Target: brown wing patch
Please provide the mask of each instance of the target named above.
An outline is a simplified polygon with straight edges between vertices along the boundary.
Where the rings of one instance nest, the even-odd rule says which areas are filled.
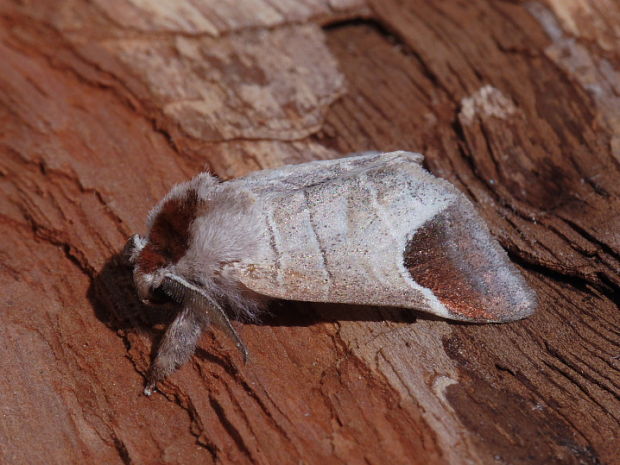
[[[457,319],[476,321],[508,321],[522,318],[532,313],[536,306],[536,297],[504,252],[490,235],[486,227],[476,213],[460,210],[456,205],[450,207],[417,230],[407,246],[405,252],[404,263],[414,280],[421,285],[430,289]]]
[[[198,205],[198,195],[194,189],[189,189],[183,198],[173,198],[166,201],[155,218],[148,237],[148,243],[141,252],[137,260],[137,264],[143,272],[150,273],[167,264],[176,263],[185,253],[189,246],[189,230],[192,222],[196,216]]]

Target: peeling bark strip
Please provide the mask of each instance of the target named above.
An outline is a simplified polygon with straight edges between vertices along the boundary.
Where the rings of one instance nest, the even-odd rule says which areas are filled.
[[[99,65],[129,85],[132,93],[150,107],[156,105],[155,116],[166,125],[171,123],[179,128],[188,136],[204,141],[229,140],[239,138],[299,139],[319,129],[326,107],[344,92],[344,83],[330,54],[324,46],[320,29],[313,25],[281,27],[275,31],[249,30],[220,39],[181,37],[174,38],[132,39],[127,38],[108,40],[99,43],[78,45],[80,52],[86,56],[102,56]],[[279,53],[266,55],[265,50],[279,49]]]
[[[618,154],[619,3],[585,0],[519,2],[394,0],[371,1],[368,8],[356,0],[245,2],[242,9],[211,1],[167,2],[120,0],[21,2],[0,0],[0,248],[2,372],[0,379],[0,462],[13,464],[290,463],[323,464],[618,464],[620,317],[617,305],[620,281],[620,194]],[[152,348],[170,315],[138,303],[128,273],[112,259],[132,232],[139,230],[150,208],[175,184],[209,167],[227,179],[255,170],[377,149],[421,151],[431,172],[452,181],[473,201],[492,231],[523,269],[540,299],[538,314],[520,323],[490,326],[447,324],[384,308],[291,304],[273,308],[273,316],[260,325],[244,325],[240,330],[254,357],[247,367],[238,366],[232,346],[218,336],[201,339],[195,357],[162,387],[163,395],[147,399],[140,395]]]

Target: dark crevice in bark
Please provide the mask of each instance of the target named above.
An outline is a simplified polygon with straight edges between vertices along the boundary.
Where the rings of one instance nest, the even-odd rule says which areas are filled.
[[[612,247],[605,243],[601,241],[588,232],[573,221],[569,219],[564,217],[560,217],[560,219],[576,232],[590,242],[601,248],[604,252],[608,254],[615,259],[620,262],[620,252],[615,251]],[[620,273],[620,269],[617,269],[616,272]]]
[[[613,396],[616,400],[620,400],[620,394],[591,376],[582,370],[569,360],[558,350],[553,347],[549,342],[545,342],[545,347],[547,352],[565,366],[585,379],[593,385]],[[586,392],[587,396],[605,412],[606,408],[600,404],[597,400],[593,398],[589,392]],[[614,419],[620,423],[620,419],[616,417],[610,412],[608,412]],[[582,385],[575,382],[572,384],[578,384],[579,388],[583,389]]]
[[[125,444],[117,436],[113,436],[113,440],[114,446],[118,452],[119,456],[121,459],[124,465],[132,465],[132,460]]]
[[[412,58],[418,63],[426,78],[447,95],[451,100],[455,101],[454,97],[448,89],[443,84],[437,75],[430,68],[420,53],[412,49],[407,42],[401,37],[399,33],[388,24],[374,17],[360,17],[356,18],[341,21],[334,21],[323,26],[323,29],[327,32],[333,31],[339,29],[353,26],[370,28],[386,39],[390,43],[398,46],[401,53],[406,56]]]
[[[77,254],[74,252],[75,248],[72,244],[57,237],[57,234],[53,231],[38,225],[30,216],[26,215],[25,218],[31,226],[32,231],[35,237],[61,249],[66,258],[79,270],[90,279],[92,279],[96,272],[93,267],[88,264],[86,259],[81,253]],[[81,259],[78,255],[82,255]]]
[[[213,410],[223,427],[228,433],[239,449],[253,464],[255,461],[250,450],[244,440],[241,432],[233,425],[219,402],[214,397],[210,396],[209,398],[209,402]]]
[[[608,281],[604,283],[595,283],[576,274],[570,274],[564,273],[528,259],[523,255],[516,253],[511,250],[506,250],[511,260],[517,263],[523,268],[541,275],[558,282],[570,285],[582,292],[595,296],[597,296],[593,289],[599,292],[612,302],[620,302],[620,287],[615,283]]]

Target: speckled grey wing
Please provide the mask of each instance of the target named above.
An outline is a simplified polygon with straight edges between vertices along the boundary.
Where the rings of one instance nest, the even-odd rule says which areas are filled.
[[[263,295],[292,300],[406,307],[425,311],[446,318],[474,321],[509,321],[525,317],[534,311],[536,303],[535,295],[494,239],[468,199],[446,181],[435,177],[421,167],[422,155],[405,152],[367,154],[335,160],[314,162],[258,173],[232,182],[249,191],[257,198],[257,215],[264,224],[265,238],[258,254],[234,265],[237,278],[247,287]]]

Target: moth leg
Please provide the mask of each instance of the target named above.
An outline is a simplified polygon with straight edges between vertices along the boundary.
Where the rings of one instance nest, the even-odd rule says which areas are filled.
[[[191,307],[184,307],[167,329],[160,343],[154,360],[152,363],[147,376],[147,383],[143,393],[149,397],[155,388],[157,383],[162,380],[190,358],[194,352],[197,342],[205,327],[206,323],[205,319],[200,316],[199,312],[195,312]]]

